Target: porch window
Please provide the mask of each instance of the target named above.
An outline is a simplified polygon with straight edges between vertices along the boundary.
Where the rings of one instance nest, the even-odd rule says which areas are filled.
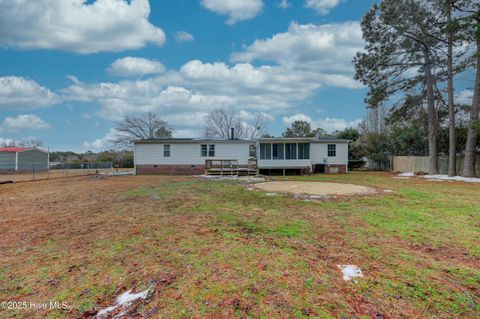
[[[298,146],[298,159],[310,159],[310,144],[308,143],[299,143]]]
[[[269,143],[261,143],[260,146],[260,159],[263,160],[270,160],[271,158],[271,144]]]
[[[336,144],[328,144],[328,157],[336,157]]]
[[[297,158],[297,144],[293,143],[289,143],[285,144],[285,159],[290,160],[296,160]]]
[[[284,158],[284,145],[283,143],[281,144],[272,144],[272,159],[277,160],[283,160]]]

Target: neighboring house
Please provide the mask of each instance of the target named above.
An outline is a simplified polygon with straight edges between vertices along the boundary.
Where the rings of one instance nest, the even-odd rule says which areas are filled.
[[[348,173],[348,140],[333,139],[303,138],[260,138],[257,143],[258,168],[262,174],[279,173],[308,173],[312,172],[317,173]]]
[[[253,143],[249,141],[232,139],[228,140],[218,140],[183,138],[169,138],[165,139],[153,139],[134,141],[134,148],[135,174],[202,174],[215,162],[217,163],[212,173],[220,171],[230,172],[231,165],[237,165],[240,169],[234,171],[238,173],[248,170],[251,172]],[[256,149],[255,174],[258,170],[264,174],[309,173],[313,172],[320,173],[346,173],[348,169],[348,140],[305,138],[262,138],[257,142]]]
[[[238,165],[247,167],[249,163],[250,153],[250,147],[253,143],[250,141],[235,139],[223,140],[197,139],[189,138],[169,138],[165,139],[155,139],[139,140],[134,142],[134,161],[136,174],[203,174],[205,171],[206,160],[229,160],[236,161]]]
[[[49,154],[47,151],[34,147],[6,147],[4,148],[0,148],[0,171],[18,171],[47,170],[49,162]]]

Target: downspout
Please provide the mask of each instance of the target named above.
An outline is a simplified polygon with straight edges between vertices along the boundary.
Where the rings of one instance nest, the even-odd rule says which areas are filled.
[[[134,163],[134,174],[137,175],[137,171],[136,158],[136,143],[133,144],[134,148],[133,146]]]

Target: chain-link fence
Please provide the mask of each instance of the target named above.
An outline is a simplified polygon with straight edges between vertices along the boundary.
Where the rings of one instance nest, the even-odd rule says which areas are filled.
[[[0,164],[0,182],[9,181],[15,182],[24,181],[28,181],[43,180],[53,178],[67,177],[82,176],[100,174],[105,174],[113,172],[113,167],[111,162],[84,162],[80,163],[75,162],[71,163],[56,163],[48,165],[44,163],[25,163],[17,166],[9,164]]]

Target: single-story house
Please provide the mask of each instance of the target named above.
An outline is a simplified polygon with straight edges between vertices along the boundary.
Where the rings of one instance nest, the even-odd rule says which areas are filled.
[[[236,161],[238,165],[246,167],[249,165],[251,141],[236,139],[222,140],[183,138],[166,138],[164,139],[153,139],[139,140],[134,142],[134,161],[136,174],[204,174],[207,160],[223,160]]]
[[[36,147],[5,147],[0,149],[0,171],[28,171],[37,170],[39,171],[48,169],[49,161],[49,153],[46,151]]]
[[[185,138],[166,138],[164,139],[155,139],[139,140],[134,142],[134,161],[136,174],[202,174],[206,171],[228,173],[234,166],[236,174],[241,171],[251,173],[253,164],[255,173],[259,171],[264,174],[277,173],[308,173],[312,172],[325,173],[346,173],[348,169],[348,140],[307,138],[261,138],[255,143],[250,141],[237,139],[220,140]]]
[[[258,168],[260,172],[266,174],[274,172],[286,174],[284,172],[344,173],[348,173],[348,140],[324,138],[260,138],[257,143]]]

